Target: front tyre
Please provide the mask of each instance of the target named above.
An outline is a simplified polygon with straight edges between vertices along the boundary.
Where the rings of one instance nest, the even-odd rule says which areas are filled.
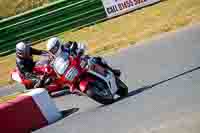
[[[119,88],[117,92],[117,93],[120,97],[124,97],[128,96],[128,87],[120,80],[122,79],[116,78],[117,87]]]
[[[88,86],[88,88],[86,92],[86,93],[89,97],[98,102],[105,105],[112,104],[114,101],[112,94],[105,88],[106,86],[100,83],[92,82],[94,83],[90,83]]]

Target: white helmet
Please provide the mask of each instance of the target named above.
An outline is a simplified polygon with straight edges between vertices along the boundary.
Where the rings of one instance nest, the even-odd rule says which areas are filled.
[[[19,57],[24,58],[28,58],[30,55],[30,46],[26,44],[23,42],[19,42],[18,44],[17,42],[16,49],[16,55]]]
[[[58,38],[56,37],[52,37],[54,38],[49,39],[47,43],[47,50],[53,54],[57,56],[61,53],[62,49],[61,51],[61,44]]]

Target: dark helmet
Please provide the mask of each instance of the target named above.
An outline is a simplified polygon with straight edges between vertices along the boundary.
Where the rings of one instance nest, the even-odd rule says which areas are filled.
[[[30,46],[28,45],[23,42],[19,42],[16,46],[16,54],[17,56],[22,58],[26,58],[30,57]]]

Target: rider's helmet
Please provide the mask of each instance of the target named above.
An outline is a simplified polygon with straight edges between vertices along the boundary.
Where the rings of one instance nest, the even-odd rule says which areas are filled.
[[[52,37],[54,38],[50,38],[47,43],[47,50],[53,54],[54,55],[58,56],[61,52],[62,51],[61,48],[61,44],[60,40],[56,37]]]
[[[22,58],[28,58],[32,55],[30,55],[30,51],[31,49],[29,45],[24,43],[25,42],[20,42],[16,44],[16,56]]]

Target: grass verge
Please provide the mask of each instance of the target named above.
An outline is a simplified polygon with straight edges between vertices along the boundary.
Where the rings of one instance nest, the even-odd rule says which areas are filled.
[[[138,41],[152,37],[154,35],[159,34],[164,32],[168,32],[187,25],[195,23],[200,23],[200,0],[189,0],[191,1],[183,0],[163,0],[160,3],[141,9],[135,11],[125,15],[88,27],[76,31],[66,32],[60,34],[60,38],[61,38],[65,41],[72,40],[86,42],[90,45],[88,46],[90,54],[104,54],[110,52],[115,52],[117,49],[126,47],[130,45],[134,45]],[[0,69],[1,67],[0,73],[1,77],[0,78],[0,85],[2,86],[8,84],[9,72],[15,65],[15,55],[13,54],[8,56],[0,58]],[[42,42],[34,47],[41,48],[45,48],[45,42]]]
[[[0,0],[0,16],[2,17],[6,17],[15,15],[19,13],[21,13],[34,8],[41,6],[48,3],[48,0],[30,0],[32,1],[28,0],[13,0],[15,1],[11,0]]]
[[[0,104],[3,103],[4,103],[10,100],[14,99],[19,95],[22,93],[18,92],[16,93],[15,93],[11,95],[0,97]]]

